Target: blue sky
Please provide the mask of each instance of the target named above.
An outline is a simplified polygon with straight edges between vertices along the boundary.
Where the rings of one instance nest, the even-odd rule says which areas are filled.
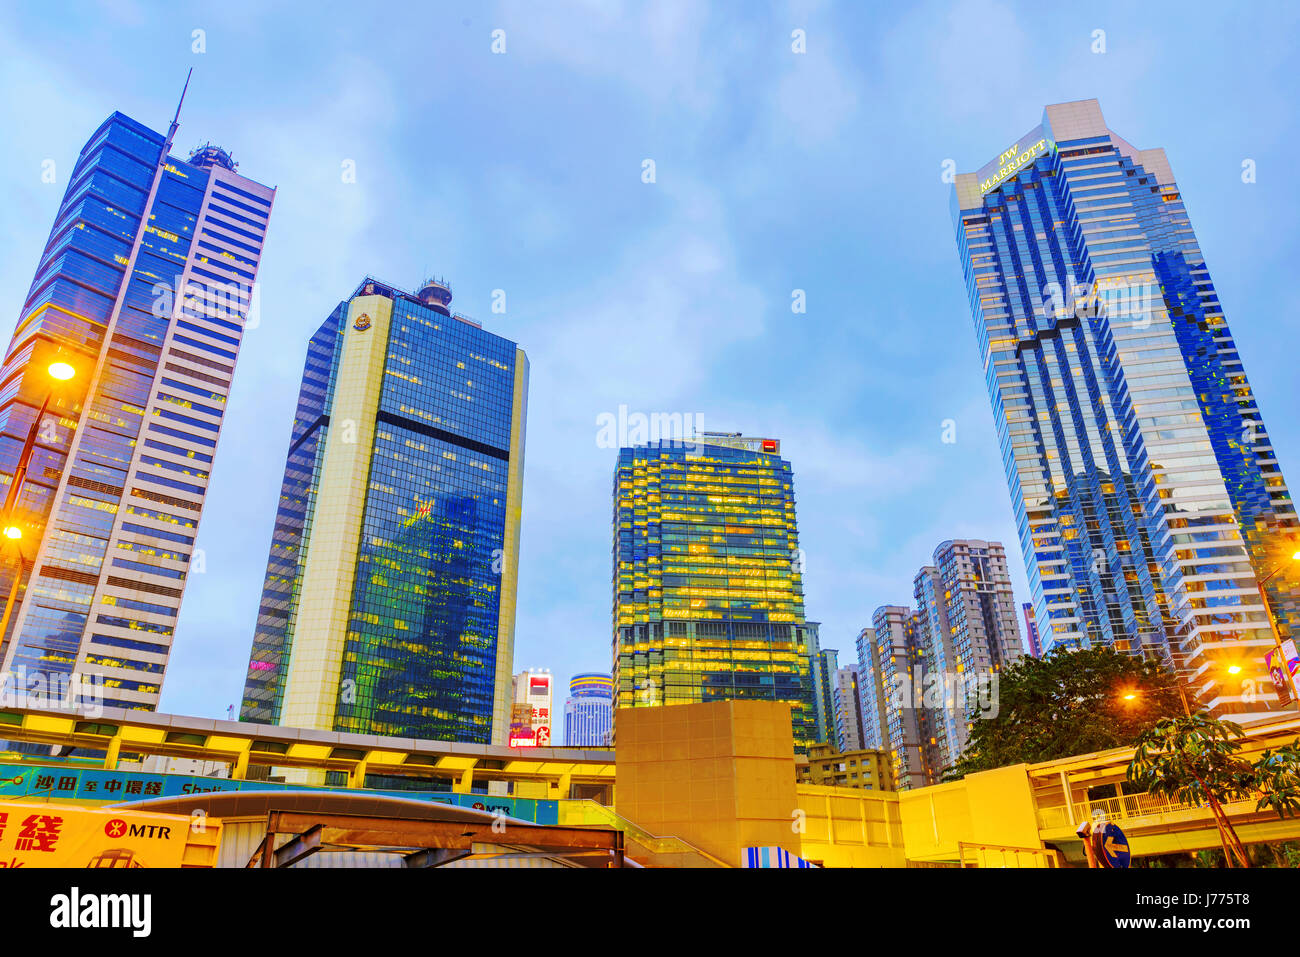
[[[949,216],[943,161],[973,172],[1038,123],[1045,104],[1097,96],[1110,127],[1138,147],[1165,147],[1286,474],[1300,481],[1300,429],[1295,422],[1298,100],[1297,11],[1284,5],[952,3],[437,3],[402,12],[314,3],[297,12],[249,4],[21,3],[0,7],[0,182],[5,185],[0,242],[0,333],[13,327],[78,150],[95,127],[115,109],[165,131],[187,69],[196,69],[178,135],[178,153],[209,139],[233,151],[243,174],[279,188],[260,274],[262,321],[246,335],[199,538],[207,568],[189,581],[161,710],[220,717],[240,696],[307,336],[367,272],[409,288],[430,272],[448,277],[456,308],[524,346],[532,363],[515,666],[551,668],[562,686],[572,672],[610,668],[610,491],[615,452],[597,446],[597,416],[619,409],[700,413],[706,428],[779,437],[794,469],[809,618],[822,621],[823,644],[851,658],[854,637],[879,604],[911,602],[911,578],[944,538],[982,536],[1008,545],[1018,600],[1028,595]],[[807,313],[791,312],[792,290],[806,290]],[[506,291],[506,314],[491,313],[492,290]],[[792,53],[792,30],[805,30],[807,53]],[[943,420],[956,420],[957,442],[941,442]],[[492,31],[505,30],[506,53],[492,54]],[[1256,161],[1256,183],[1242,183],[1243,160]],[[656,183],[642,183],[643,160],[655,160]],[[41,182],[46,159],[55,160],[56,184]],[[1105,53],[1092,53],[1095,30],[1105,30]],[[342,163],[352,160],[357,182],[343,183]]]

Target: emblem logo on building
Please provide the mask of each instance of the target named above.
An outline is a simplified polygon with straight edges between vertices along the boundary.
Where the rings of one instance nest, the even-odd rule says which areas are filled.
[[[359,331],[364,331],[371,327],[371,320],[368,314],[362,313],[356,319],[354,323],[354,328]]]

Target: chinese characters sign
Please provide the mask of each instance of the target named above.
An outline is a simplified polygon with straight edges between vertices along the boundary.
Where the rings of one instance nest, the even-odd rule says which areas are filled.
[[[37,867],[97,868],[102,867],[180,867],[184,856],[190,819],[184,816],[139,813],[114,809],[93,810],[61,805],[26,803],[0,803],[0,868]]]

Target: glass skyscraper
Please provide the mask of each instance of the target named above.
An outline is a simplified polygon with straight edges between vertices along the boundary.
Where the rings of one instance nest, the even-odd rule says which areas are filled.
[[[1215,714],[1262,712],[1276,699],[1262,659],[1275,642],[1258,584],[1280,565],[1284,567],[1267,586],[1277,629],[1286,638],[1300,620],[1300,581],[1287,559],[1295,550],[1298,519],[1167,158],[1161,149],[1138,150],[1108,128],[1095,99],[1047,106],[1041,123],[977,172],[957,175],[951,202],[956,234],[1028,574],[1042,649],[1105,644],[1133,652],[1150,650],[1174,661]]]
[[[241,709],[242,719],[300,727],[477,743],[505,744],[510,720],[513,640],[528,363],[518,345],[450,312],[451,290],[441,281],[429,281],[414,295],[368,277],[323,323],[309,342]]]
[[[707,433],[688,443],[663,442],[620,450],[613,488],[613,657],[617,708],[736,699],[789,701],[796,749],[802,752],[816,740],[816,714],[809,648],[816,642],[805,619],[792,472],[776,440]]]
[[[569,747],[608,747],[611,743],[613,719],[613,678],[607,673],[580,673],[571,679],[565,706],[565,723],[564,746]]]
[[[229,153],[208,144],[183,160],[170,154],[179,122],[164,135],[116,112],[93,133],[77,158],[0,373],[0,470],[9,489],[5,547],[0,554],[0,596],[8,596],[0,644],[5,675],[43,675],[51,684],[75,673],[102,685],[105,705],[152,710],[159,699],[196,536],[275,192],[240,175]]]

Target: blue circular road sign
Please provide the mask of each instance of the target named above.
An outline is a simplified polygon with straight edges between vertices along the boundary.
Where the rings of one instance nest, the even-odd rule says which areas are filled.
[[[1128,841],[1121,829],[1115,824],[1108,822],[1102,827],[1101,840],[1101,851],[1110,867],[1115,868],[1128,868],[1130,863],[1130,849]]]

